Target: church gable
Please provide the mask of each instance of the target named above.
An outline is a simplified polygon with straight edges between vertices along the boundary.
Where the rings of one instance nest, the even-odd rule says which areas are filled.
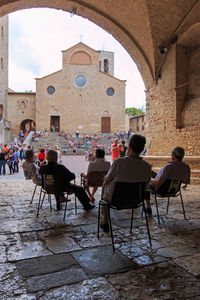
[[[64,66],[65,65],[94,65],[99,66],[99,52],[93,49],[82,43],[78,43],[78,44],[64,51],[62,51],[63,59],[63,68]]]
[[[79,51],[75,52],[71,57],[70,60],[70,64],[81,65],[91,65],[92,61],[91,62],[91,58],[89,54],[83,51]]]

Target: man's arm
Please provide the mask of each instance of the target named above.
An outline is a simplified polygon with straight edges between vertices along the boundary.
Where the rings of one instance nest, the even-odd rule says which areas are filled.
[[[151,182],[153,185],[154,186],[158,189],[164,182],[166,180],[160,179],[162,178],[159,178],[155,179],[151,179]]]
[[[104,184],[107,184],[115,178],[117,167],[117,161],[119,160],[116,160],[118,159],[114,160],[109,170],[107,175],[106,176],[104,180]]]

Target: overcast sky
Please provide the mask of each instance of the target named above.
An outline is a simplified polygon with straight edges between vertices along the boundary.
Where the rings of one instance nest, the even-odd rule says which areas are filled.
[[[65,50],[70,47],[81,41],[96,50],[114,51],[115,66],[114,75],[120,79],[127,80],[126,87],[126,107],[140,107],[145,105],[145,101],[144,84],[136,65],[130,57],[126,50],[112,36],[96,25],[85,19],[75,15],[71,17],[69,13],[54,9],[38,8],[19,11],[9,15],[9,87],[16,91],[21,91],[30,90],[35,91],[35,78],[44,76],[54,72],[62,68],[62,61],[61,50]]]

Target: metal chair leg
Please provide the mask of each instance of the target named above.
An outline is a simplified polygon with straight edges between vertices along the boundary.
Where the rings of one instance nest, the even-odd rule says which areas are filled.
[[[38,206],[37,211],[37,218],[39,218],[39,213],[41,202],[42,188],[41,186],[41,188],[39,198]]]
[[[76,198],[77,198],[75,194],[75,214],[77,215],[77,199]],[[74,178],[74,186],[76,184],[76,180]]]
[[[108,220],[110,229],[112,242],[113,252],[115,252],[114,240],[112,227],[110,213],[110,209],[107,205],[108,211]]]
[[[76,198],[77,198],[75,194],[75,214],[77,215],[77,199]]]
[[[146,210],[144,209],[145,217],[146,221],[146,225],[149,239],[150,246],[152,246],[150,233],[148,220]],[[143,209],[144,207],[145,209],[144,201],[143,204]]]
[[[186,218],[184,206],[182,195],[181,190],[180,191],[180,195],[182,207],[184,218],[186,221]]]
[[[32,204],[34,197],[37,187],[37,184],[36,184],[33,192],[32,197],[30,201],[30,206]]]
[[[44,192],[41,203],[40,208],[42,208],[44,201],[45,197],[45,193]]]
[[[66,213],[67,207],[67,203],[69,202],[66,202],[65,207],[63,219],[64,223],[65,221]],[[68,199],[68,196],[67,197]]]
[[[166,210],[166,214],[168,214],[169,204],[170,197],[168,197],[167,207]]]
[[[155,201],[156,205],[157,215],[158,222],[160,225],[160,219],[159,215],[158,206],[156,195],[155,196]]]
[[[52,213],[52,207],[51,198],[51,194],[49,194],[48,196],[49,198],[50,206],[50,210]]]
[[[100,223],[100,213],[101,205],[99,201],[98,217],[98,222],[97,235],[98,240],[99,239],[99,235]]]
[[[132,209],[131,220],[130,233],[131,234],[132,234],[132,230],[133,222],[133,217],[134,209]]]

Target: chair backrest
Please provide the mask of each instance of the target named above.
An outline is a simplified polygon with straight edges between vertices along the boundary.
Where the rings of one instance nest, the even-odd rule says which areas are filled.
[[[117,182],[113,193],[111,205],[117,208],[118,209],[124,209],[137,208],[142,205],[142,204],[144,200],[144,194],[145,190],[146,182],[129,183],[125,182]]]
[[[160,187],[157,193],[159,195],[163,197],[174,197],[180,192],[181,184],[182,183],[181,180],[169,179],[167,179]]]
[[[42,186],[45,191],[49,194],[59,194],[60,190],[59,192],[57,185],[56,184],[55,177],[51,174],[44,174],[42,175],[43,177],[43,182]]]
[[[101,187],[103,184],[104,178],[108,171],[96,171],[88,173],[88,185],[92,187]]]

